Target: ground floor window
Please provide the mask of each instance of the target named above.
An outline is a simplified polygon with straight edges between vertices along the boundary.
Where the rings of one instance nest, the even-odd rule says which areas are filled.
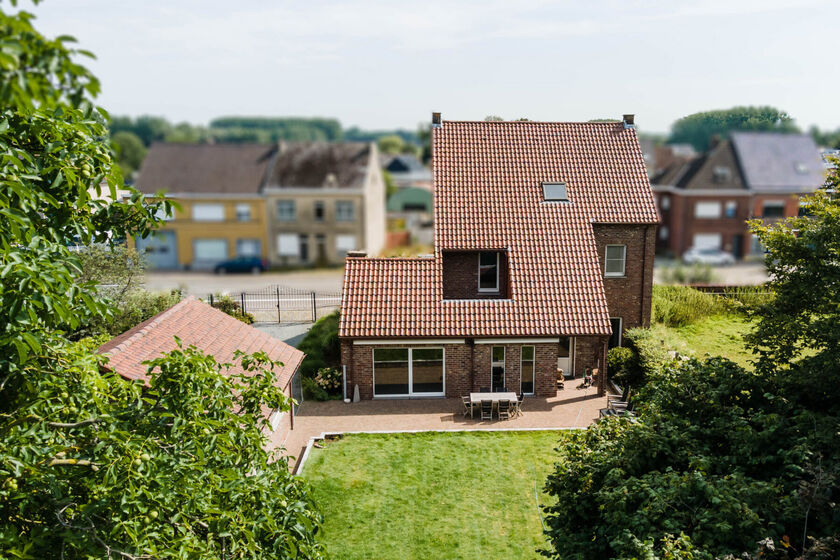
[[[535,346],[522,346],[521,351],[521,393],[530,395],[534,394],[535,376]]]
[[[238,239],[236,242],[236,251],[238,256],[257,257],[261,255],[261,242],[257,239]]]
[[[720,249],[722,245],[722,235],[719,233],[698,233],[693,235],[693,249]]]
[[[196,239],[194,242],[194,260],[208,262],[216,262],[224,260],[228,257],[227,252],[227,241],[222,239]]]
[[[378,348],[373,350],[373,374],[374,396],[444,395],[444,348]]]
[[[505,391],[505,346],[493,346],[491,350],[491,391]]]
[[[612,331],[608,346],[609,349],[623,345],[622,344],[622,318],[610,318],[610,320]]]

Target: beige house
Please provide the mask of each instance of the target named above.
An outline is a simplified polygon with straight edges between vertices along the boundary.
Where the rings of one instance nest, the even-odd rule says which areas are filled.
[[[370,254],[378,254],[383,249],[385,240],[385,187],[375,144],[359,143],[283,143],[278,147],[269,164],[262,192],[265,197],[268,220],[268,260],[275,265],[342,264],[348,251],[364,249]]]

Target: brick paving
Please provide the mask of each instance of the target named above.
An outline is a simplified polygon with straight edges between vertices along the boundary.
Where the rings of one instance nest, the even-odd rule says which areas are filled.
[[[598,418],[600,408],[606,408],[606,397],[597,397],[597,387],[582,389],[575,388],[578,380],[572,380],[554,396],[549,398],[525,397],[522,416],[508,420],[480,421],[476,410],[476,418],[463,417],[461,399],[369,400],[348,404],[338,401],[317,402],[308,400],[301,405],[295,419],[295,426],[282,441],[272,442],[276,445],[284,445],[287,454],[297,459],[301,456],[309,439],[325,432],[429,431],[494,430],[517,429],[551,429],[585,427]]]

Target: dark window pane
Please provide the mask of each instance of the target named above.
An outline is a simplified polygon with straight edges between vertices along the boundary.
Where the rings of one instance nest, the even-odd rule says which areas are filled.
[[[534,346],[523,346],[521,350],[522,356],[523,361],[532,360],[534,359]]]
[[[401,395],[409,393],[409,384],[408,349],[394,348],[374,349],[374,395]]]
[[[374,362],[384,361],[408,361],[408,349],[402,348],[378,348],[374,350]]]
[[[560,337],[559,348],[558,353],[558,357],[563,358],[568,358],[570,355],[570,337]]]
[[[412,352],[412,393],[441,393],[444,391],[443,382],[443,349],[414,349]]]
[[[505,358],[505,348],[501,346],[494,346],[492,349],[492,362],[504,362]]]
[[[622,322],[620,318],[611,318],[610,321],[612,330],[612,334],[610,338],[608,347],[611,348],[616,347],[621,345],[621,324]]]

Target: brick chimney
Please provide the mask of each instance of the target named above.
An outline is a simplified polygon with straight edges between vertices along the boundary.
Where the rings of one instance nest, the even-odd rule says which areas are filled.
[[[625,128],[633,128],[635,127],[634,120],[635,115],[633,114],[624,114],[622,120]]]
[[[367,256],[367,252],[363,250],[352,250],[347,252],[347,257],[354,258],[362,258]]]
[[[433,112],[432,115],[432,126],[436,128],[441,126],[442,124],[441,112]]]

